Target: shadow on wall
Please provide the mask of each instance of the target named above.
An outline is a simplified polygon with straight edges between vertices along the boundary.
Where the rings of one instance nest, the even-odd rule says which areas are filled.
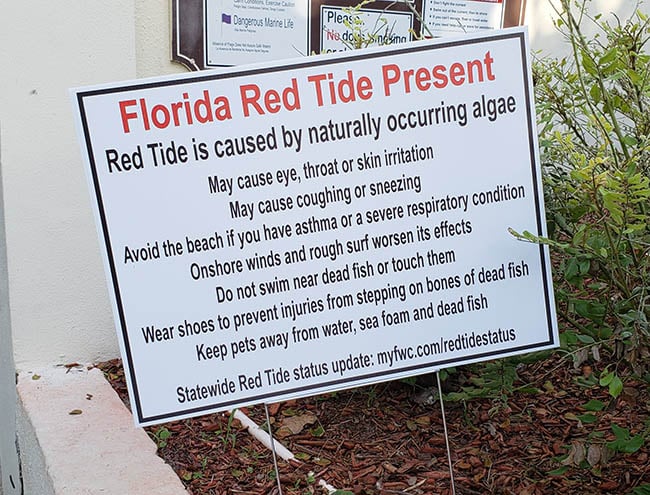
[[[554,10],[553,5],[559,9],[560,0],[527,0],[525,21],[529,28],[532,50],[541,51],[543,56],[551,54],[559,57],[569,55],[570,47],[554,26],[554,20],[558,17]],[[644,12],[649,13],[650,9],[650,3],[646,0],[641,4],[635,0],[592,0],[587,2],[589,15],[594,15],[599,13],[603,14],[603,18],[613,23],[617,22],[615,15],[622,21],[630,17],[637,8],[641,8]],[[587,20],[584,26],[586,35],[590,35],[596,32]]]

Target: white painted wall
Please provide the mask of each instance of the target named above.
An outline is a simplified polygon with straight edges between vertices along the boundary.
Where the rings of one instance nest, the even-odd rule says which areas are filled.
[[[0,21],[0,65],[3,69],[0,96],[0,116],[2,128],[2,156],[14,354],[17,369],[22,370],[43,363],[66,363],[72,361],[93,361],[115,355],[117,347],[98,247],[96,232],[73,123],[68,87],[136,77],[135,53],[134,0],[114,0],[110,2],[71,0],[60,2],[37,0],[28,2],[2,1]]]

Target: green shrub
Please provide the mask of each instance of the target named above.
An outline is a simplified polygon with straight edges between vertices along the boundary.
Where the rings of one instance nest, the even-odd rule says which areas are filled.
[[[650,25],[648,17],[639,10],[624,22],[614,17],[608,21],[599,15],[591,17],[588,12],[589,1],[562,0],[556,25],[571,46],[571,56],[559,59],[542,56],[535,60],[533,69],[538,115],[540,153],[544,177],[549,239],[536,239],[530,234],[521,235],[529,240],[549,243],[555,254],[554,274],[558,313],[564,324],[563,341],[565,345],[608,345],[618,363],[622,358],[641,375],[647,374],[650,352],[650,234],[648,230],[650,203],[650,58],[649,51]],[[591,23],[598,33],[588,38],[584,33],[584,23]]]

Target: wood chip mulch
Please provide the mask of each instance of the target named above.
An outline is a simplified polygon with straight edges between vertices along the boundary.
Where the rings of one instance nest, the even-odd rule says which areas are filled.
[[[584,495],[596,494],[633,495],[650,493],[650,449],[646,443],[633,453],[615,452],[605,444],[615,440],[612,422],[629,432],[630,438],[650,433],[650,404],[646,385],[629,380],[622,394],[615,400],[594,380],[592,367],[577,368],[553,355],[545,360],[518,366],[514,390],[503,397],[444,402],[455,484],[456,495],[492,494],[537,495],[545,494]],[[272,428],[276,438],[296,456],[295,462],[278,461],[283,495],[328,494],[323,482],[344,494],[452,495],[441,409],[433,382],[414,385],[399,381],[269,405]],[[253,495],[279,494],[271,452],[254,438],[229,413],[219,413],[145,428],[159,446],[158,453],[177,473],[191,495],[249,494]],[[124,373],[119,359],[97,365],[128,406]],[[481,367],[467,367],[444,383],[444,393],[468,384]],[[266,423],[263,405],[242,410],[260,426]],[[585,404],[604,403],[605,407],[598,412]]]

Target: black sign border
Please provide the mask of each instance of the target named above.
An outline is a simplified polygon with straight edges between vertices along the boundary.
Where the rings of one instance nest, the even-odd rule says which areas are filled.
[[[397,55],[404,52],[418,52],[513,39],[519,40],[524,92],[531,168],[537,225],[537,235],[542,235],[545,221],[542,209],[542,201],[539,196],[540,186],[536,171],[539,165],[536,160],[536,126],[533,102],[531,98],[530,77],[524,32],[520,30],[506,31],[496,34],[444,42],[439,39],[435,44],[423,43],[413,43],[408,46],[392,45],[384,50],[365,53],[353,51],[350,55],[327,59],[315,57],[292,63],[252,69],[244,68],[226,72],[214,72],[197,75],[193,77],[163,81],[128,84],[115,87],[77,92],[76,97],[100,219],[119,319],[119,327],[127,360],[125,374],[135,401],[133,408],[139,424],[144,426],[197,415],[227,410],[229,406],[264,403],[266,399],[280,400],[284,397],[300,395],[307,396],[306,392],[312,390],[341,389],[343,384],[370,381],[389,381],[391,376],[431,372],[438,370],[451,363],[460,364],[468,361],[485,360],[515,353],[529,352],[557,344],[554,339],[554,302],[550,298],[552,283],[550,271],[545,269],[550,265],[544,245],[539,246],[540,265],[542,269],[542,283],[545,290],[545,305],[547,332],[546,339],[536,343],[489,352],[471,354],[460,358],[436,360],[428,363],[334,380],[322,383],[291,388],[280,393],[262,393],[234,400],[177,410],[167,413],[144,417],[140,399],[135,366],[131,349],[108,224],[101,192],[84,100],[95,96],[183,84],[218,80],[318,66],[324,66],[362,59],[373,59]],[[376,380],[384,376],[386,380]]]

